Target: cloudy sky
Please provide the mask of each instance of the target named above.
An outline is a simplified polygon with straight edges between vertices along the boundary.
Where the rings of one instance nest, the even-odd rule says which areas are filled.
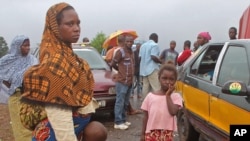
[[[176,40],[177,44],[177,50],[182,51],[183,42],[188,39],[192,41],[196,40],[197,34],[202,31],[209,31],[212,36],[212,41],[224,40],[228,40],[228,28],[234,26],[238,28],[239,24],[239,20],[243,12],[250,4],[250,0],[64,0],[73,6],[79,15],[81,22],[81,35],[80,40],[85,36],[91,39],[96,36],[97,32],[102,32],[108,35],[118,29],[133,29],[137,31],[139,40],[147,40],[149,35],[154,32],[159,35],[159,44],[162,49],[169,48],[169,42],[172,40]],[[1,0],[0,17],[1,17],[0,36],[3,36],[9,45],[16,34],[24,34],[30,37],[32,46],[34,46],[38,43],[40,43],[45,21],[45,14],[50,6],[61,1],[57,0]]]

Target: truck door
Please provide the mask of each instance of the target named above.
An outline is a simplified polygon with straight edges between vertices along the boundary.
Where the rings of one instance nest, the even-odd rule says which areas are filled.
[[[236,80],[242,81],[248,85],[249,85],[250,74],[249,67],[249,62],[247,54],[247,49],[242,45],[230,45],[224,47],[222,51],[222,55],[219,57],[220,63],[216,66],[215,73],[217,76],[213,83],[214,83],[214,87],[212,90],[210,100],[210,117],[209,122],[215,127],[221,131],[228,135],[229,133],[229,128],[231,124],[250,124],[250,120],[249,115],[250,109],[249,104],[244,96],[236,96],[224,94],[221,92],[221,88],[226,81],[231,80]]]

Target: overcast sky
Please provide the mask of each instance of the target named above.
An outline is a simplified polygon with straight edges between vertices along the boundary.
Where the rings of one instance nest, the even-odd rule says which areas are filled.
[[[249,0],[64,0],[73,6],[77,12],[81,21],[81,36],[79,41],[85,36],[91,39],[96,36],[97,32],[102,32],[108,35],[118,29],[132,29],[137,31],[140,40],[148,40],[149,35],[154,32],[159,35],[159,44],[162,49],[169,48],[169,42],[172,40],[176,40],[177,44],[176,50],[181,51],[183,47],[183,42],[188,39],[188,40],[195,41],[198,33],[202,31],[209,31],[213,41],[224,40],[228,40],[228,28],[232,26],[238,27],[240,18],[245,9],[249,6],[250,2]],[[49,7],[56,3],[62,2],[58,0],[1,0],[0,17],[1,17],[0,36],[3,36],[9,45],[12,39],[18,34],[24,34],[30,37],[33,48],[38,43],[40,43],[41,38],[44,27],[46,13]]]

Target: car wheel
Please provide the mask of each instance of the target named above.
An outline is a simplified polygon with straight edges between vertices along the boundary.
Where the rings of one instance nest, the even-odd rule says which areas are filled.
[[[178,132],[180,140],[181,141],[198,141],[199,137],[199,134],[194,128],[191,124],[188,119],[184,113],[184,111],[182,110],[180,111],[179,112],[177,117],[178,117],[177,127],[178,125]]]

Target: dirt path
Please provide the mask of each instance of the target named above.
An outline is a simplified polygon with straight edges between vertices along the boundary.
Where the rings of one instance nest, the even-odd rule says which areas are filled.
[[[2,104],[0,104],[0,141],[14,141],[14,139],[11,126],[10,121],[9,113],[8,109],[8,105]]]

